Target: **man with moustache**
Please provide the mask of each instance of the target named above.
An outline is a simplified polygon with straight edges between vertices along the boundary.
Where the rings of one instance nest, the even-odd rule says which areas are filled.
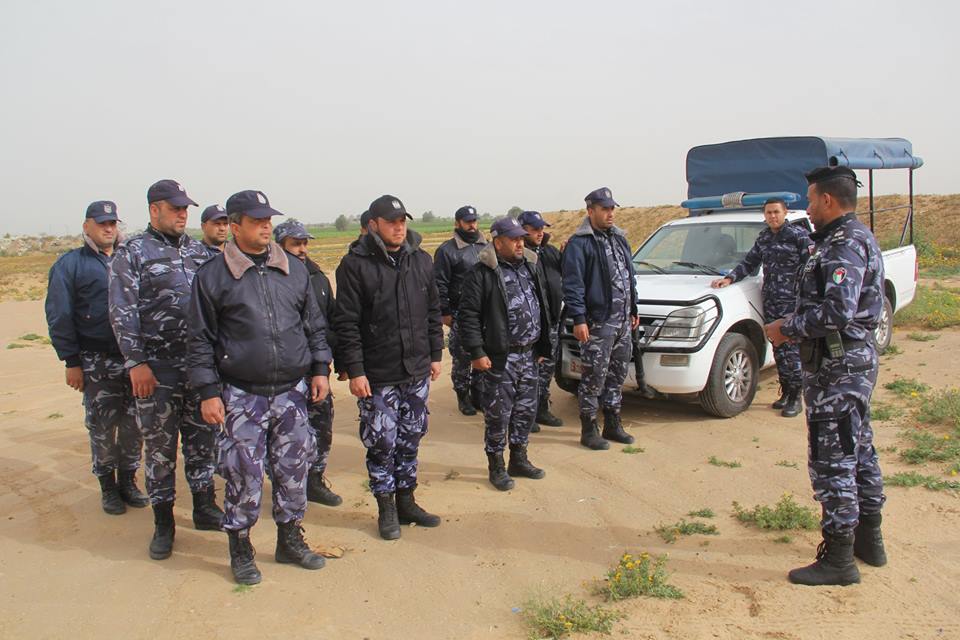
[[[216,204],[205,208],[201,215],[201,230],[203,234],[202,242],[209,252],[211,256],[215,256],[221,252],[227,240],[229,229],[228,217],[225,209],[222,205]]]

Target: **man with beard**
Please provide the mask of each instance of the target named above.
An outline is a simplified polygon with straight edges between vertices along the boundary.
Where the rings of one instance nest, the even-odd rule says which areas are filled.
[[[223,206],[216,204],[205,208],[201,215],[201,230],[203,234],[202,242],[209,252],[211,256],[215,256],[221,252],[227,240],[229,228],[228,216]]]

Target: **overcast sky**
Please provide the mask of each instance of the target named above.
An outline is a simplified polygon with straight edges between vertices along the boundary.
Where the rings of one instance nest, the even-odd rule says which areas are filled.
[[[160,177],[178,179],[201,205],[217,202],[244,188],[262,189],[277,209],[309,222],[332,221],[339,213],[358,214],[383,192],[399,196],[411,211],[449,215],[463,203],[499,215],[513,205],[542,210],[579,208],[587,191],[609,185],[622,205],[674,204],[685,197],[684,154],[692,145],[753,137],[788,135],[908,137],[927,164],[915,176],[918,193],[960,192],[953,156],[958,146],[958,4],[926,1],[686,2],[521,1],[451,2],[170,2],[12,0],[4,4],[0,26],[2,233],[76,232],[89,201],[114,199],[129,227],[141,227],[147,220],[145,188]],[[905,191],[905,172],[879,180],[879,192]]]

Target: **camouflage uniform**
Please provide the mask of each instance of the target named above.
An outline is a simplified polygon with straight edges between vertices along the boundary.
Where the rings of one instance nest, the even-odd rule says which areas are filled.
[[[102,476],[118,469],[122,471],[136,471],[139,467],[143,440],[136,419],[135,405],[129,378],[120,356],[107,353],[81,351],[80,356],[84,381],[83,396],[86,413],[85,424],[89,433],[93,464],[91,469],[95,475]]]
[[[367,450],[366,459],[371,491],[376,495],[391,494],[398,490],[411,489],[417,486],[418,451],[420,441],[428,429],[428,410],[426,404],[429,393],[430,381],[427,377],[410,383],[372,387],[372,396],[358,399],[360,414],[360,438]]]
[[[821,341],[829,333],[840,332],[846,353],[840,358],[833,358],[826,351],[818,368],[816,362],[804,363],[804,396],[809,435],[808,468],[816,499],[822,504],[824,532],[840,535],[852,534],[861,515],[879,514],[885,500],[881,475],[870,422],[870,400],[878,373],[878,359],[873,337],[882,310],[884,273],[880,248],[870,231],[850,212],[810,236],[818,243],[797,280],[798,298],[796,312],[785,318],[782,328],[783,335],[798,341]]]
[[[302,381],[293,388],[271,397],[248,392],[224,383],[223,396],[226,414],[220,445],[219,472],[225,480],[224,529],[234,531],[251,528],[259,519],[265,463],[272,472],[273,516],[276,523],[301,522],[306,506],[306,476],[316,456],[316,446],[312,429],[307,421],[308,385]]]
[[[333,396],[331,392],[323,401],[318,404],[309,401],[307,412],[309,424],[313,430],[317,449],[311,469],[316,474],[323,476],[325,472],[332,444],[334,411]]]
[[[767,227],[759,234],[755,243],[739,265],[725,276],[735,283],[754,273],[761,265],[763,269],[762,295],[764,320],[766,324],[792,313],[796,306],[796,285],[798,272],[809,256],[813,244],[806,229],[799,225],[786,223],[775,234]],[[784,390],[801,388],[802,379],[798,344],[787,342],[773,349],[781,386]]]
[[[185,235],[174,240],[149,226],[144,232],[132,237],[118,247],[110,269],[110,320],[128,370],[140,364],[147,363],[158,381],[152,397],[136,400],[137,419],[144,440],[146,485],[153,505],[173,501],[175,497],[175,474],[178,433],[182,440],[185,474],[192,493],[200,493],[212,487],[216,455],[215,430],[203,423],[199,413],[199,399],[195,391],[188,388],[186,367],[187,317],[192,282],[196,271],[210,256],[204,244]]]

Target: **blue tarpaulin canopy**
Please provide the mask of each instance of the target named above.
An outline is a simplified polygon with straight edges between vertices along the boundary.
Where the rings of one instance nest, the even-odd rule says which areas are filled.
[[[923,165],[923,160],[912,153],[912,145],[908,140],[900,138],[832,138],[810,137],[777,137],[736,141],[693,147],[687,154],[686,168],[689,198],[705,197],[740,191],[751,193],[781,191],[801,193],[801,200],[795,205],[800,208],[807,207],[805,173],[815,168],[825,166],[845,166],[855,170],[886,169],[916,169]]]

